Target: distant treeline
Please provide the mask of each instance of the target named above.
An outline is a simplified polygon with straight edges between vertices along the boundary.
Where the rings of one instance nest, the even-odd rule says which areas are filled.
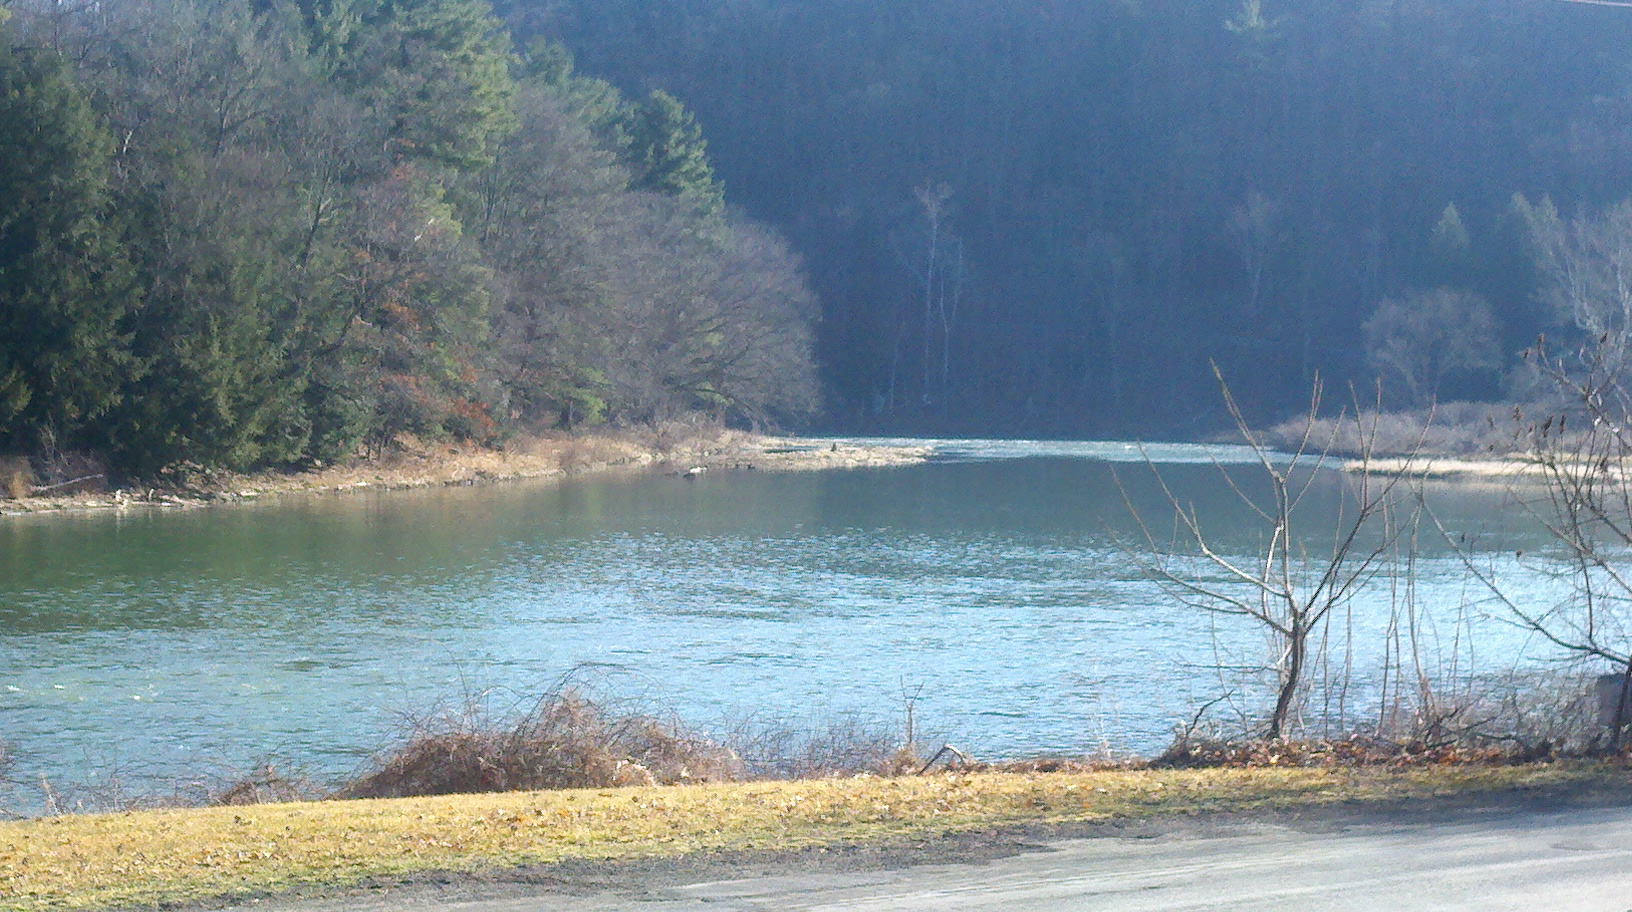
[[[675,98],[659,91],[628,100],[606,83],[573,75],[569,56],[546,41],[514,42],[483,0],[314,0],[295,3],[236,0],[40,1],[0,7],[0,300],[0,451],[93,450],[126,475],[149,476],[175,466],[240,467],[325,460],[387,446],[404,434],[495,440],[518,427],[656,421],[697,411],[738,424],[804,420],[819,407],[811,335],[817,307],[796,260],[776,234],[726,210],[696,122]]]
[[[1632,9],[1545,0],[496,0],[515,34],[562,40],[588,71],[630,90],[665,87],[697,112],[733,201],[781,228],[807,260],[824,309],[818,342],[833,418],[845,428],[1039,434],[1193,433],[1220,417],[1208,359],[1215,359],[1256,420],[1306,404],[1312,374],[1365,384],[1381,373],[1393,402],[1505,396],[1520,349],[1574,323],[1540,295],[1529,217],[1550,196],[1562,218],[1597,212],[1632,193]]]

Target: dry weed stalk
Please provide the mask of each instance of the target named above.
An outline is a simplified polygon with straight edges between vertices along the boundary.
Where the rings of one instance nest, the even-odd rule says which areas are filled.
[[[727,739],[743,760],[747,778],[792,780],[860,775],[895,776],[915,772],[922,762],[913,746],[902,743],[889,725],[855,714],[841,714],[814,725],[802,727],[786,723],[744,723]]]
[[[218,806],[235,806],[317,800],[325,794],[311,779],[303,774],[282,771],[269,762],[254,767],[248,774],[236,778],[213,795],[209,803]]]
[[[1626,558],[1632,543],[1632,390],[1628,389],[1625,357],[1628,335],[1604,335],[1564,358],[1551,354],[1541,342],[1525,356],[1541,376],[1554,385],[1561,403],[1553,412],[1527,425],[1528,459],[1538,467],[1543,482],[1538,488],[1515,491],[1517,501],[1544,527],[1558,548],[1556,553],[1530,557],[1530,570],[1570,581],[1570,593],[1552,604],[1536,604],[1511,593],[1501,585],[1491,564],[1477,560],[1467,541],[1433,518],[1441,534],[1462,558],[1463,564],[1515,624],[1554,647],[1569,662],[1599,665],[1619,677],[1619,696],[1604,727],[1610,751],[1622,749],[1632,720],[1632,570]]]

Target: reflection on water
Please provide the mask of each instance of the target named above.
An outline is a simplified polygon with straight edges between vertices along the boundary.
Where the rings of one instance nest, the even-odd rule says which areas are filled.
[[[1138,539],[1123,494],[1157,527],[1171,512],[1129,444],[943,445],[948,458],[925,466],[806,474],[712,473],[694,482],[655,477],[304,500],[227,509],[8,519],[0,526],[0,734],[19,754],[19,777],[84,777],[118,767],[132,777],[245,766],[267,755],[295,756],[324,775],[350,772],[403,714],[477,687],[540,688],[582,662],[622,670],[619,687],[703,724],[752,712],[802,720],[849,709],[895,714],[904,689],[923,685],[917,711],[924,728],[982,756],[1161,746],[1176,723],[1226,688],[1214,666],[1262,661],[1259,635],[1177,606],[1148,582],[1128,544]],[[1425,535],[1418,582],[1429,650],[1472,650],[1487,669],[1509,666],[1533,648],[1509,627],[1479,616],[1458,559]],[[1178,447],[1154,451],[1176,496],[1199,507],[1220,548],[1251,554],[1259,534],[1219,482],[1215,451]],[[1430,497],[1451,526],[1500,551],[1547,548],[1538,530],[1513,516],[1500,489],[1438,487]],[[1378,667],[1387,596],[1371,595],[1355,607],[1357,676]],[[1313,496],[1333,504],[1342,476],[1319,478]]]

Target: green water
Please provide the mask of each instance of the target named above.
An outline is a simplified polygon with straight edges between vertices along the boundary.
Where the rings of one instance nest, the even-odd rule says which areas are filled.
[[[1123,491],[1159,530],[1172,511],[1127,445],[943,445],[941,460],[924,466],[792,474],[713,472],[695,481],[659,476],[322,498],[186,511],[150,511],[0,519],[0,735],[17,754],[13,779],[157,781],[229,773],[265,758],[290,758],[325,778],[353,772],[405,717],[467,694],[535,693],[577,667],[602,690],[709,728],[750,717],[814,724],[844,712],[895,719],[904,688],[918,692],[917,716],[928,734],[985,757],[1039,752],[1158,748],[1198,704],[1234,687],[1245,710],[1255,705],[1265,644],[1257,632],[1181,606],[1147,580]],[[1417,575],[1435,651],[1457,657],[1471,635],[1482,668],[1497,670],[1541,651],[1476,606],[1457,557],[1425,537]],[[1155,449],[1175,495],[1198,506],[1224,551],[1250,555],[1261,535],[1198,449]],[[1547,546],[1498,489],[1441,486],[1431,496],[1444,515],[1497,550]],[[1353,676],[1362,683],[1379,668],[1389,599],[1370,593],[1355,603]],[[1323,477],[1311,497],[1333,503],[1343,477]]]

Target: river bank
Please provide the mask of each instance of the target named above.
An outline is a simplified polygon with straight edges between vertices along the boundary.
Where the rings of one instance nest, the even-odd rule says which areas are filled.
[[[389,454],[300,469],[270,469],[251,473],[199,472],[180,484],[109,486],[101,473],[38,488],[16,478],[0,486],[0,516],[117,510],[189,508],[299,496],[329,496],[552,479],[613,473],[695,475],[712,470],[791,472],[917,465],[950,448],[953,453],[980,446],[982,458],[1009,458],[1017,448],[1030,448],[1040,455],[1063,455],[1126,461],[1113,444],[1082,442],[825,438],[769,435],[726,429],[683,425],[669,428],[521,436],[496,446],[405,440]],[[1332,466],[1346,472],[1400,473],[1431,479],[1482,484],[1539,481],[1542,467],[1518,455],[1479,458],[1426,454],[1422,456],[1333,462]]]
[[[1416,457],[1395,457],[1345,460],[1341,465],[1343,471],[1351,473],[1366,472],[1383,475],[1401,474],[1432,480],[1476,482],[1481,483],[1540,482],[1546,480],[1545,468],[1534,460],[1521,455],[1499,456],[1478,459],[1462,457],[1424,455]]]
[[[920,464],[930,456],[930,447],[899,443],[862,443],[850,440],[765,435],[734,430],[686,427],[675,429],[543,435],[513,439],[501,447],[407,441],[388,455],[297,471],[269,470],[253,473],[209,473],[172,487],[106,487],[97,475],[62,493],[31,494],[23,484],[14,492],[0,486],[0,516],[29,514],[153,508],[182,508],[296,496],[340,496],[349,494],[565,478],[590,474],[655,472],[682,475],[724,469],[781,472]]]
[[[964,834],[1003,844],[1003,831],[1016,827],[1116,826],[1220,814],[1350,813],[1367,807],[1381,813],[1445,813],[1449,808],[1563,806],[1625,802],[1626,772],[1609,764],[1557,763],[1525,766],[1368,769],[1127,770],[1078,773],[941,773],[925,776],[578,790],[226,807],[48,818],[0,824],[0,910],[103,909],[243,902],[298,894],[343,896],[361,889],[374,895],[431,878],[440,883],[553,883],[578,865],[606,872],[621,863],[663,864],[724,853],[793,853],[888,845],[920,857],[926,845]]]

